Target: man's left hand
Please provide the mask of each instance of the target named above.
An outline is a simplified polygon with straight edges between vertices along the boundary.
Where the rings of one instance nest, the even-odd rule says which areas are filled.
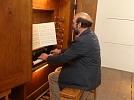
[[[45,53],[42,53],[38,58],[42,59],[46,61],[48,57],[49,56]]]

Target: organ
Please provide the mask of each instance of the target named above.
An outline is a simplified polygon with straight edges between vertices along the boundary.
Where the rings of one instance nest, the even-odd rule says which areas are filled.
[[[62,65],[48,65],[45,61],[38,59],[38,57],[41,53],[45,53],[49,54],[52,49],[57,48],[67,48],[68,46],[69,41],[72,40],[72,28],[71,28],[73,16],[74,16],[74,10],[77,8],[75,4],[77,0],[35,0],[31,1],[27,0],[17,0],[11,1],[13,0],[10,0],[6,1],[1,1],[1,5],[0,10],[1,14],[0,19],[1,19],[0,24],[0,45],[1,49],[0,66],[0,93],[5,92],[3,91],[11,90],[9,97],[12,100],[37,100],[49,90],[49,85],[47,79],[48,74],[55,70],[58,67]],[[48,23],[46,22],[55,22],[55,26],[56,32],[57,43],[56,45],[52,45],[46,46],[36,49],[32,50],[32,24],[44,23]],[[89,0],[84,0],[86,5],[93,5],[90,7],[96,9],[97,0],[95,0],[95,3],[89,3]],[[82,3],[81,8],[82,8],[86,7]],[[94,18],[96,12],[92,14]],[[87,9],[81,9],[81,11],[83,11]],[[3,100],[3,98],[0,98],[0,100]]]

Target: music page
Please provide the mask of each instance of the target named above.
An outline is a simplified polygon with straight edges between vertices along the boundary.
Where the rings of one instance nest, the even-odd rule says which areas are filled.
[[[37,24],[33,24],[33,49],[39,48],[44,46],[53,45],[57,44],[56,35],[55,29],[55,25],[54,22],[50,22],[48,23],[43,23]]]

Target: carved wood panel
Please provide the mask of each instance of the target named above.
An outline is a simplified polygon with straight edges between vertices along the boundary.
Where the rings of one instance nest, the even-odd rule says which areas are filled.
[[[31,6],[31,2],[26,0],[17,0],[11,1],[13,0],[9,0],[7,1],[1,1],[0,12],[1,12],[0,19],[0,49],[1,54],[0,59],[0,92],[10,89],[26,82],[31,79],[31,75],[32,59],[31,55],[32,51],[31,42],[31,37],[32,29],[31,31],[32,23],[31,25],[32,18],[31,20],[32,15],[31,14],[32,10]]]

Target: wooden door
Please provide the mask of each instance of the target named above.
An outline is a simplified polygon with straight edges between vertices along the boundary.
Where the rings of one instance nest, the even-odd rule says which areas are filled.
[[[0,13],[1,11],[0,18],[0,54],[0,92],[10,89],[26,82],[31,79],[32,58],[32,46],[31,42],[32,34],[31,36],[32,30],[32,23],[31,25],[32,19],[32,14],[31,16],[32,8],[31,1],[29,0],[7,0],[5,1],[1,0],[0,7]]]
[[[93,26],[91,28],[92,31],[94,31],[95,25],[96,16],[97,4],[97,0],[77,0],[77,8],[76,13],[80,12],[84,12],[88,13],[94,22]]]

